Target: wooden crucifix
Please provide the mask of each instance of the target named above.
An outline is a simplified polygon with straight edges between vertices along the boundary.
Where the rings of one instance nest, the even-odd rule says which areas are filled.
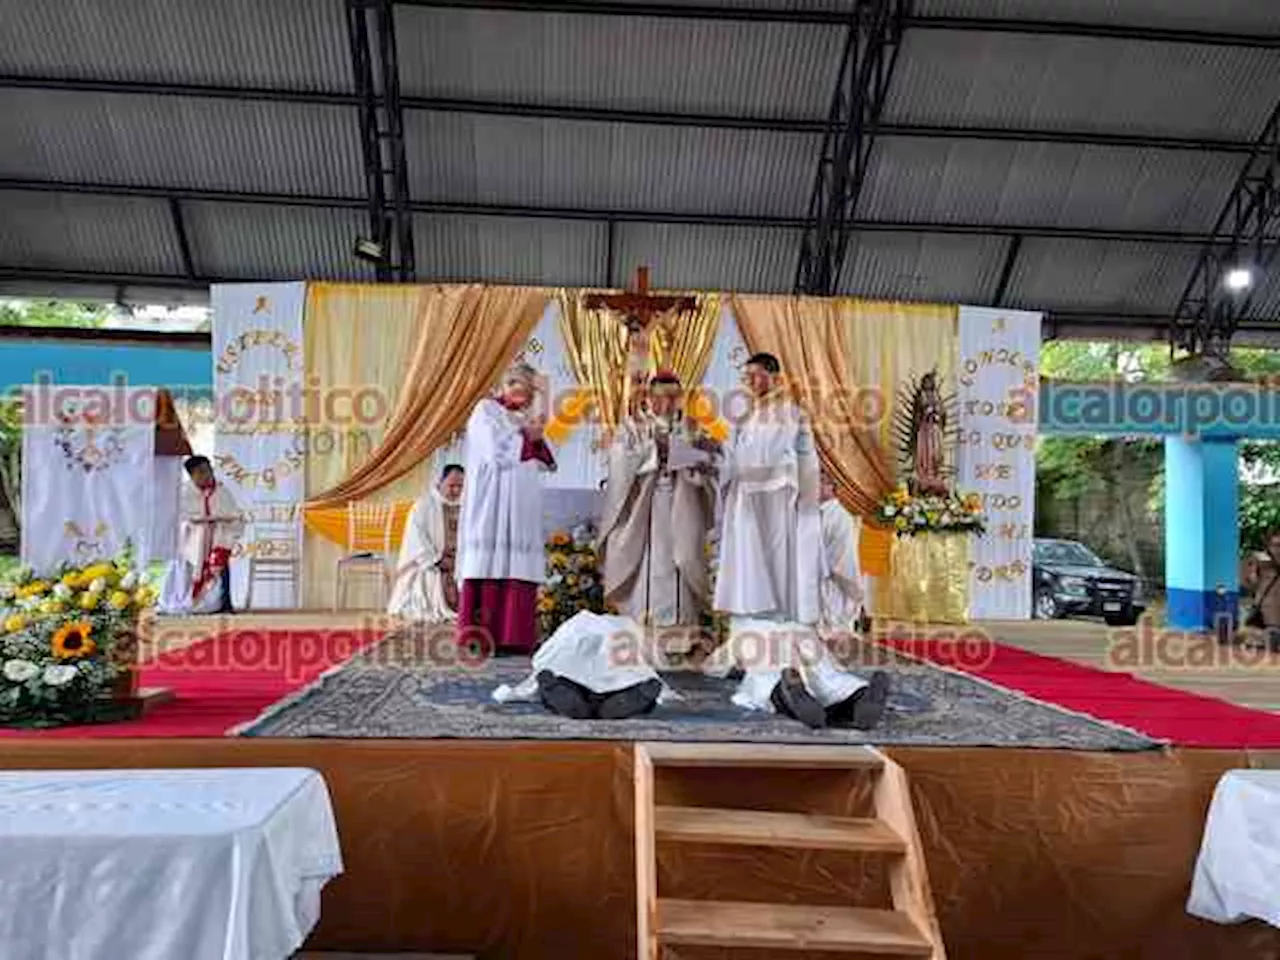
[[[697,309],[697,299],[689,296],[657,296],[649,293],[649,268],[643,266],[638,268],[634,289],[616,294],[590,294],[584,300],[584,306],[591,310],[607,310],[621,315],[629,335],[629,371],[633,382],[646,378],[649,354],[650,328],[658,318],[674,313],[691,313]]]

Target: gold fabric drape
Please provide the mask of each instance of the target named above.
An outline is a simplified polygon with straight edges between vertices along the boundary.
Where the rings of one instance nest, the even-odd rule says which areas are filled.
[[[808,411],[823,464],[833,479],[838,499],[849,510],[862,517],[872,514],[894,483],[893,461],[886,454],[875,429],[858,407],[860,390],[849,364],[851,351],[850,316],[857,302],[837,299],[731,296],[731,303],[749,351],[771,353],[779,359],[796,400]]]
[[[310,498],[308,506],[328,506],[366,498],[410,472],[463,427],[473,407],[496,382],[527,339],[546,307],[547,292],[531,288],[467,285],[421,287],[415,344],[403,374],[398,398],[379,447],[342,482]]]
[[[620,320],[603,312],[585,309],[582,302],[589,291],[561,290],[559,296],[561,311],[561,328],[571,368],[583,390],[596,400],[595,407],[606,437],[611,435],[630,404],[629,353],[628,333]],[[698,307],[692,316],[683,317],[670,324],[655,321],[649,332],[649,375],[662,368],[674,371],[688,392],[694,391],[705,375],[721,319],[721,297],[717,294],[700,294],[696,296]]]
[[[881,589],[877,596],[877,615],[888,619],[916,623],[965,624],[969,619],[969,594],[971,537],[961,534],[919,534],[909,537],[895,537],[891,576],[881,581]]]

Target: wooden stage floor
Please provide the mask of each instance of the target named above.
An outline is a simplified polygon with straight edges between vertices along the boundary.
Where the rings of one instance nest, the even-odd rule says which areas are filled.
[[[1105,670],[1132,673],[1151,682],[1225,700],[1245,707],[1280,713],[1280,656],[1255,650],[1220,646],[1213,638],[1164,630],[1153,621],[1133,628],[1113,628],[1094,620],[1045,621],[976,623],[967,628],[936,628],[939,636],[955,636],[958,630],[979,631],[995,642]],[[228,617],[157,618],[145,626],[143,654],[177,649],[227,630],[387,630],[396,625],[396,620],[376,611],[301,610],[243,613]]]

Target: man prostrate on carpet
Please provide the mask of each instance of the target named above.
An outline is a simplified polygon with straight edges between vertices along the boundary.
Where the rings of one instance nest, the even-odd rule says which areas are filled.
[[[183,465],[192,483],[183,486],[180,502],[179,558],[170,565],[163,582],[158,607],[161,613],[176,615],[232,613],[229,560],[235,545],[243,535],[245,523],[239,506],[228,489],[217,482],[210,460],[198,455],[187,459]]]
[[[707,661],[712,673],[737,667],[748,675],[734,702],[760,709],[779,709],[813,727],[826,725],[831,708],[838,717],[848,713],[862,729],[880,722],[888,697],[888,676],[877,671],[868,683],[848,674],[853,683],[814,683],[813,654],[803,649],[821,615],[820,593],[822,560],[819,460],[809,420],[781,381],[781,365],[772,354],[759,353],[747,360],[743,380],[753,399],[753,407],[736,430],[724,462],[725,497],[714,608],[731,616],[730,640]]]
[[[650,380],[646,392],[632,414],[625,419],[610,446],[605,506],[600,530],[604,599],[641,625],[660,628],[697,627],[710,602],[710,580],[704,545],[715,516],[715,494],[710,455],[718,446],[681,416],[681,383],[674,373],[660,372]]]
[[[388,613],[416,624],[438,624],[451,622],[456,618],[459,607],[456,568],[459,520],[464,482],[464,469],[456,463],[445,466],[439,479],[428,488],[414,505],[406,522]]]
[[[477,403],[465,430],[465,474],[460,523],[458,577],[461,584],[458,622],[460,643],[479,644],[498,654],[529,654],[537,646],[536,591],[546,576],[543,522],[543,472],[556,469],[555,459],[543,437],[544,415],[534,407],[534,400],[546,390],[534,368],[520,363],[508,372],[498,393]]]

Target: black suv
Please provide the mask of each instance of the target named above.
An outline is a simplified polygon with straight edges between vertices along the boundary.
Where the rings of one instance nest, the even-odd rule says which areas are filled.
[[[1065,540],[1036,539],[1034,543],[1033,566],[1033,612],[1037,619],[1054,619],[1074,615],[1101,616],[1110,626],[1133,625],[1147,607],[1140,579],[1135,575],[1109,566],[1080,542]]]

